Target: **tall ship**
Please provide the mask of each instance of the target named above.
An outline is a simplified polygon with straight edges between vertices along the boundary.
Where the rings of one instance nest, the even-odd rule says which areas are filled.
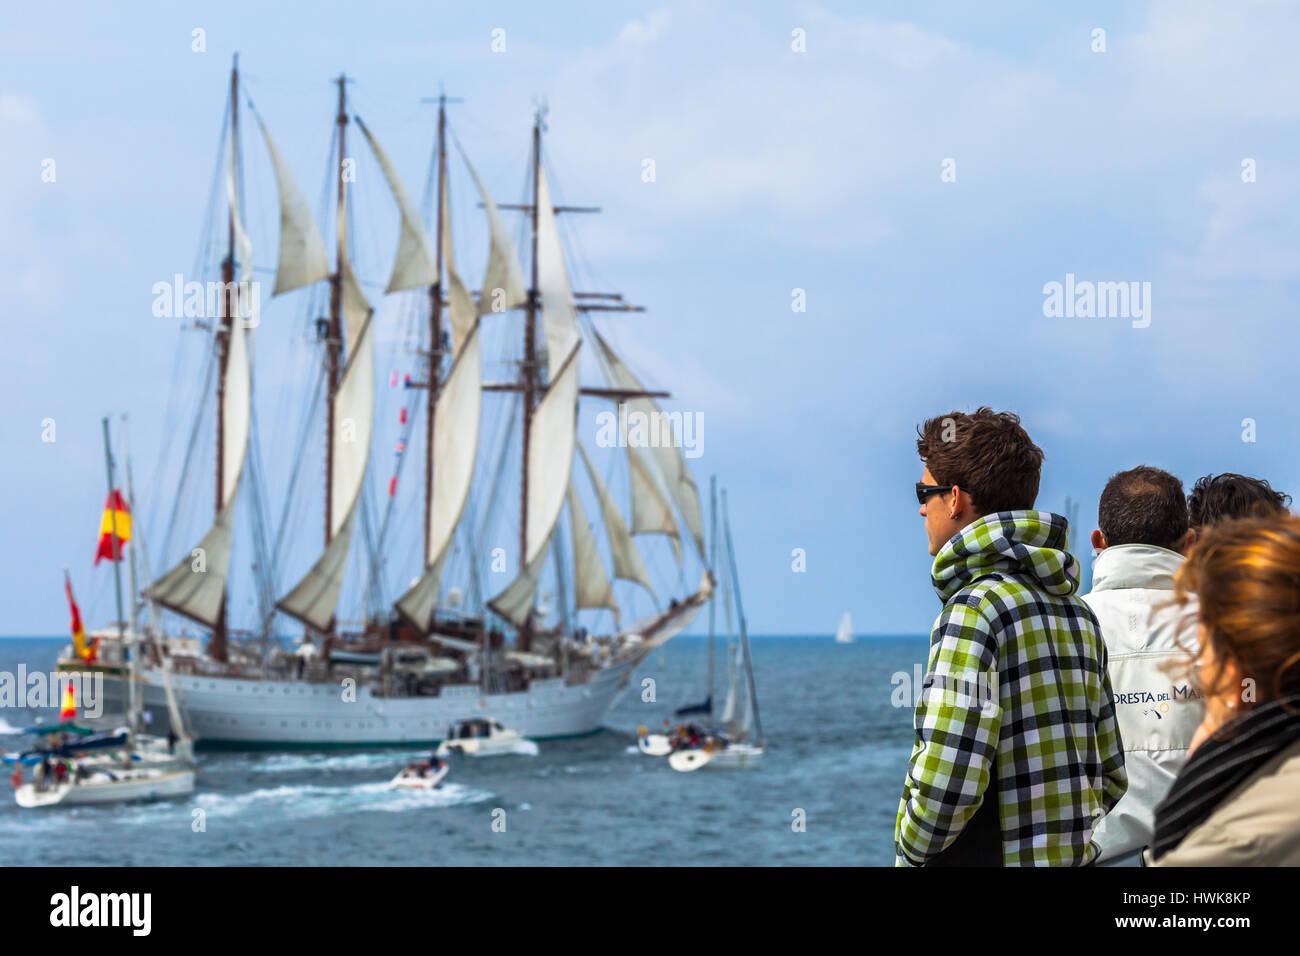
[[[532,738],[573,736],[595,731],[641,660],[688,625],[713,592],[697,487],[683,453],[683,418],[659,406],[666,392],[648,390],[593,319],[604,314],[642,312],[615,293],[574,291],[557,221],[563,213],[599,210],[554,204],[543,154],[544,106],[534,114],[524,202],[496,204],[449,127],[446,95],[438,96],[436,135],[423,208],[416,204],[373,131],[349,107],[349,78],[340,75],[325,194],[315,214],[242,83],[235,59],[198,267],[207,276],[207,310],[178,326],[195,368],[178,372],[168,410],[155,485],[131,540],[152,583],[132,594],[134,629],[103,629],[93,660],[78,646],[63,653],[60,668],[103,673],[107,710],[125,711],[131,675],[156,733],[168,727],[167,687],[177,694],[190,736],[207,745],[293,747],[436,743],[458,720],[487,717]],[[240,124],[251,114],[275,179],[279,250],[269,304],[261,301],[248,221],[259,222],[259,211],[247,201]],[[461,277],[454,255],[449,138],[485,219],[486,264],[477,296]],[[363,197],[389,205],[399,236],[385,287],[358,277],[357,205]],[[272,358],[289,301],[298,302],[297,336],[279,336],[297,359]],[[505,215],[521,214],[529,266],[526,279]],[[190,287],[177,274],[176,306],[189,318]],[[355,172],[362,155],[374,159],[369,179]],[[593,414],[614,428],[578,427]],[[146,529],[162,564],[149,564]],[[333,225],[328,248],[318,222]]]

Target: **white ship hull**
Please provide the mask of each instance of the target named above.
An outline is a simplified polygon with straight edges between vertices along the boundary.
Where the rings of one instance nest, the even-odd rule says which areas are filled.
[[[669,757],[670,767],[680,772],[690,772],[702,768],[719,769],[742,769],[760,766],[765,749],[749,744],[730,744],[714,751],[701,748],[675,751]]]
[[[43,791],[37,791],[34,784],[27,783],[15,790],[15,800],[20,807],[33,808],[52,806],[96,805],[143,800],[165,799],[186,796],[194,792],[195,774],[191,769],[121,771],[115,780],[100,776],[83,782],[54,785]]]
[[[584,684],[569,686],[560,678],[533,681],[526,692],[484,694],[474,685],[447,685],[437,697],[377,697],[362,685],[355,689],[355,701],[345,701],[341,684],[180,675],[170,675],[192,733],[201,744],[256,747],[346,747],[438,744],[452,722],[469,717],[490,716],[530,739],[570,737],[596,732],[626,682],[633,661],[624,661],[599,670]],[[152,712],[151,733],[166,733],[167,711],[162,670],[142,669],[144,709]],[[105,675],[105,709],[120,708],[127,692],[123,679]]]

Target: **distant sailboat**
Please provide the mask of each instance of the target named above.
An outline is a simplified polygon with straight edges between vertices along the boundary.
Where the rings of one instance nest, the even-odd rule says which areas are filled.
[[[668,756],[669,765],[676,771],[689,772],[706,767],[717,769],[735,769],[755,767],[761,764],[765,749],[765,740],[761,725],[746,621],[742,605],[733,543],[731,536],[724,491],[722,495],[723,526],[727,553],[727,586],[723,591],[726,601],[729,641],[728,651],[729,673],[728,691],[721,718],[725,733],[705,732],[699,742],[674,748]],[[739,641],[731,641],[731,601],[734,597],[739,627]]]
[[[835,637],[835,642],[841,644],[851,644],[855,640],[852,628],[851,612],[846,611],[843,616],[838,627]]]

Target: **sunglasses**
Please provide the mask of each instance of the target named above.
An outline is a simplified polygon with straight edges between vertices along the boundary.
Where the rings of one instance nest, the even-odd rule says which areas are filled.
[[[921,482],[916,482],[915,487],[917,499],[920,505],[925,505],[928,499],[935,494],[946,493],[953,489],[956,485],[932,485]]]

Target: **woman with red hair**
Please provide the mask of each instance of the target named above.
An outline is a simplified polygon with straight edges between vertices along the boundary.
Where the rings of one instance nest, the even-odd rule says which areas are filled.
[[[1159,866],[1300,865],[1300,517],[1234,520],[1211,528],[1190,553],[1175,582],[1179,597],[1197,596],[1201,651],[1194,680],[1206,703],[1205,718],[1192,741],[1190,755],[1165,800],[1157,807],[1151,855]]]

